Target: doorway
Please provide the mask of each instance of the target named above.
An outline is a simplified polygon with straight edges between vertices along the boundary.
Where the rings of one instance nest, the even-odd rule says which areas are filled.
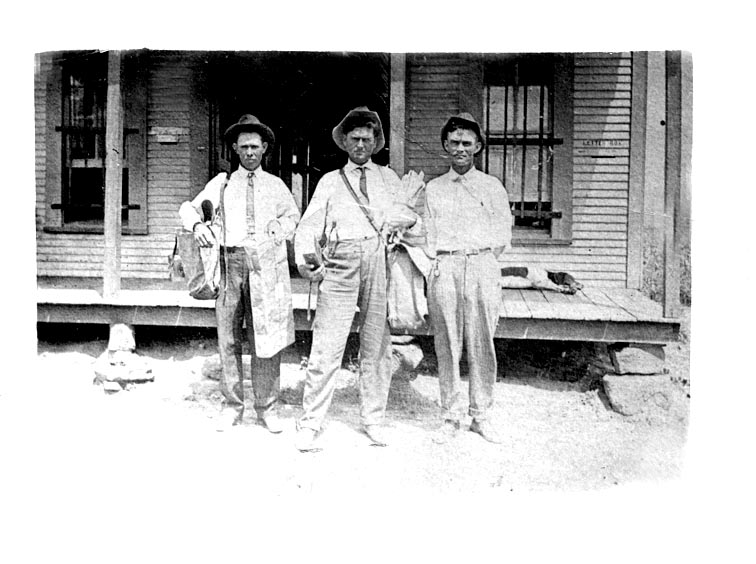
[[[252,113],[274,130],[276,143],[266,156],[263,168],[281,178],[292,190],[302,211],[307,206],[317,183],[324,173],[342,166],[345,161],[345,154],[335,146],[331,136],[332,129],[351,108],[364,105],[379,113],[387,139],[386,147],[373,157],[378,164],[388,164],[389,106],[390,75],[388,54],[377,53],[293,52],[221,52],[210,55],[208,62],[208,89],[210,101],[210,130],[211,134],[210,175],[237,168],[236,156],[222,141],[223,132],[243,114]]]

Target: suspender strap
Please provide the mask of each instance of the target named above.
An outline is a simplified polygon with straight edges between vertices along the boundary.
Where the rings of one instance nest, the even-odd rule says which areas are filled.
[[[219,209],[222,221],[221,226],[223,247],[222,245],[223,252],[225,252],[226,240],[226,222],[224,202],[224,195],[230,177],[230,173],[227,173],[226,177],[223,182],[220,189],[220,196]],[[226,293],[228,282],[228,256],[223,257],[224,267],[224,278],[225,282],[224,293],[224,304],[227,291]]]
[[[381,233],[367,207],[367,203],[364,203],[356,193],[349,182],[346,176],[343,167],[339,172],[343,181],[348,189],[348,190],[353,197],[373,228],[380,237]]]

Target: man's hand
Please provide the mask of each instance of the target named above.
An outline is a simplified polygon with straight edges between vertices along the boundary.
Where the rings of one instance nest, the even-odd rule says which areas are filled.
[[[266,231],[267,235],[271,238],[276,245],[281,244],[283,240],[282,229],[281,223],[277,220],[272,220],[267,223]]]
[[[302,277],[311,281],[315,282],[319,281],[323,279],[325,274],[325,267],[322,265],[316,267],[315,265],[305,263],[297,265],[297,269]]]
[[[194,228],[193,232],[195,240],[200,247],[212,247],[215,241],[215,237],[210,229],[206,224],[202,223],[198,223]]]
[[[417,220],[417,215],[409,206],[402,204],[394,204],[392,208],[387,212],[384,218],[384,227],[387,227],[391,231],[409,228],[415,224]]]

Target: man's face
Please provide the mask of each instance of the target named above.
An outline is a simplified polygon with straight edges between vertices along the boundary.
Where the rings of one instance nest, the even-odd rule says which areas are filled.
[[[347,133],[344,138],[344,144],[350,160],[359,165],[366,163],[371,157],[376,144],[374,132],[370,127],[358,127]]]
[[[450,154],[452,159],[451,164],[455,171],[460,172],[465,172],[471,168],[473,164],[473,157],[482,147],[477,135],[472,130],[464,129],[456,129],[448,134],[444,144],[445,150]]]
[[[268,143],[263,141],[259,133],[253,132],[243,132],[238,135],[237,142],[232,145],[232,147],[239,157],[241,165],[246,169],[252,171],[259,167],[262,161],[263,156],[268,147]]]

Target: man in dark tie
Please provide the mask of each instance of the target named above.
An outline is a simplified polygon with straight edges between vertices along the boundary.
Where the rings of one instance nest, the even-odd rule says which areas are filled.
[[[322,426],[334,392],[335,374],[341,365],[346,343],[357,308],[360,340],[359,366],[360,420],[362,430],[374,445],[385,446],[388,442],[382,423],[385,411],[391,377],[391,343],[387,315],[385,234],[400,230],[423,231],[418,214],[396,201],[402,190],[402,182],[393,170],[372,162],[372,156],[383,148],[385,141],[380,119],[377,113],[364,106],[350,111],[332,131],[332,137],[337,146],[348,154],[348,160],[344,167],[325,174],[319,182],[297,230],[295,238],[295,253],[298,269],[302,276],[320,284],[303,400],[303,414],[299,420],[296,446],[301,451],[317,450],[314,441]],[[315,247],[320,240],[325,242],[324,264],[318,265],[307,261],[306,257],[317,254]]]
[[[225,131],[224,138],[238,157],[239,166],[229,177],[224,172],[210,180],[201,192],[190,202],[184,202],[179,211],[184,227],[193,231],[198,244],[207,247],[220,244],[221,281],[216,306],[218,342],[222,367],[220,385],[224,400],[219,430],[241,423],[244,410],[244,392],[242,373],[242,346],[245,335],[251,348],[254,406],[259,423],[274,433],[280,433],[283,427],[276,413],[280,384],[280,351],[294,340],[294,327],[285,239],[292,237],[299,217],[299,211],[289,190],[281,179],[263,170],[262,165],[263,156],[275,141],[273,131],[251,114],[246,114]],[[210,212],[212,221],[204,221],[201,212]],[[246,322],[246,336],[242,325]]]

